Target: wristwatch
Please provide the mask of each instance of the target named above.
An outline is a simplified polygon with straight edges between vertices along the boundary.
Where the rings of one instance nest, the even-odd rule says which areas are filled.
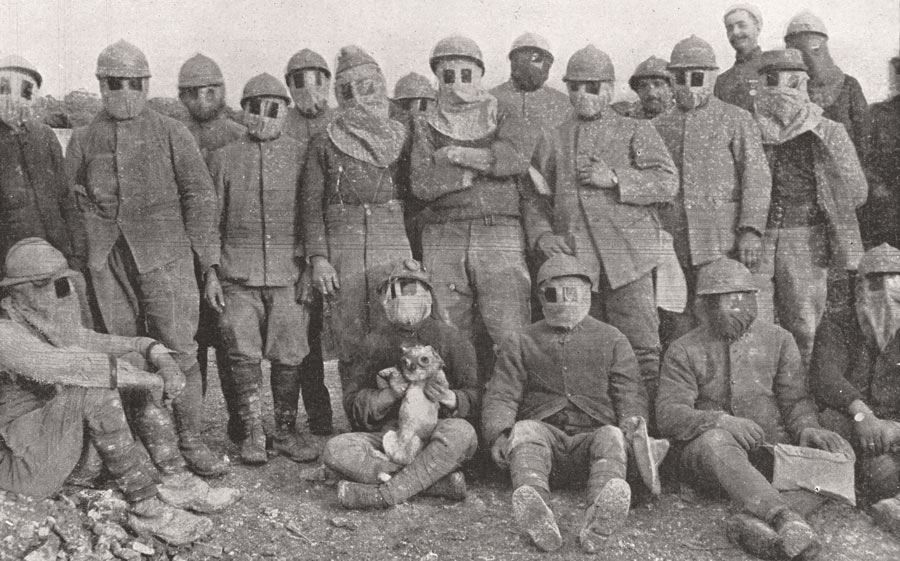
[[[866,413],[861,411],[856,413],[853,417],[853,421],[858,423],[863,421],[866,417]]]

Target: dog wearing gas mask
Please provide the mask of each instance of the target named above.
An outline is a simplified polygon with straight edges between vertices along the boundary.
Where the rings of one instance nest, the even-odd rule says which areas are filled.
[[[432,346],[403,347],[403,353],[399,365],[379,372],[377,383],[379,388],[389,388],[392,378],[408,386],[401,402],[397,430],[391,430],[384,434],[382,442],[386,454],[392,462],[402,465],[409,465],[431,435],[437,424],[440,404],[427,398],[424,390],[427,384],[433,380],[444,385],[448,384],[443,369],[444,362]],[[381,472],[378,478],[385,482],[390,479],[390,475]]]

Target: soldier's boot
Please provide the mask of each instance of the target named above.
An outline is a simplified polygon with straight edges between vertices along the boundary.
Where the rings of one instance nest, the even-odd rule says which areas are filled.
[[[330,395],[324,381],[324,363],[322,353],[321,331],[322,327],[322,310],[311,310],[309,328],[309,353],[303,360],[300,366],[300,375],[299,379],[303,403],[306,412],[308,426],[311,433],[320,436],[325,436],[333,434],[333,414]]]
[[[726,524],[726,537],[733,543],[749,553],[762,559],[773,560],[780,558],[781,551],[780,546],[780,539],[777,532],[773,528],[757,517],[746,513],[739,513],[729,518]]]
[[[154,497],[132,505],[128,518],[128,525],[135,532],[139,534],[150,534],[166,543],[175,546],[185,545],[193,542],[207,535],[212,529],[212,521],[207,518],[195,515],[169,505]]]
[[[465,500],[467,493],[467,486],[464,474],[460,471],[454,471],[454,472],[440,479],[429,487],[422,491],[421,495],[445,498],[450,500],[461,501]]]
[[[265,464],[268,459],[265,446],[266,442],[266,436],[263,430],[261,404],[259,394],[259,383],[262,377],[260,364],[251,362],[232,362],[231,368],[234,378],[237,401],[237,412],[240,423],[239,455],[242,462],[251,465],[258,465]]]
[[[240,499],[241,493],[238,489],[225,487],[214,488],[200,478],[188,472],[178,474],[163,476],[158,486],[159,498],[171,506],[203,514],[220,512]]]
[[[510,474],[514,490],[512,497],[512,505],[513,515],[518,527],[527,534],[538,548],[544,551],[554,551],[562,545],[562,539],[555,518],[547,503],[549,502],[549,476],[551,468],[551,458],[548,450],[541,446],[530,443],[522,443],[509,450]]]
[[[624,435],[619,428],[611,426],[604,426],[594,432],[590,450],[591,463],[587,487],[588,506],[579,535],[579,542],[583,550],[588,553],[594,553],[606,545],[610,537],[624,526],[629,511],[631,499],[631,488],[625,480],[627,465],[626,445]]]
[[[900,538],[900,495],[882,500],[875,503],[872,507],[873,517],[876,523],[885,530]]]
[[[223,345],[215,346],[216,366],[228,418],[227,423],[226,434],[230,441],[237,444],[241,438],[241,431],[240,420],[237,413],[237,400],[235,387],[231,371],[227,352]]]
[[[228,465],[225,461],[210,450],[201,437],[202,429],[202,383],[199,366],[195,363],[185,371],[186,382],[183,392],[173,401],[173,410],[179,438],[179,447],[189,469],[199,475],[209,477],[219,477],[228,472]]]
[[[271,376],[270,380],[273,399],[275,426],[275,431],[273,439],[273,448],[277,453],[297,462],[310,462],[318,458],[319,453],[316,447],[310,443],[305,442],[296,431],[297,408],[300,392],[300,367],[272,363],[271,368]]]
[[[815,558],[821,550],[821,544],[816,533],[798,513],[786,507],[781,507],[767,517],[780,538],[782,552],[787,558],[807,561]]]
[[[383,494],[381,485],[374,485],[358,483],[342,480],[337,485],[339,503],[346,509],[358,510],[377,509],[382,509],[390,506],[385,499]]]

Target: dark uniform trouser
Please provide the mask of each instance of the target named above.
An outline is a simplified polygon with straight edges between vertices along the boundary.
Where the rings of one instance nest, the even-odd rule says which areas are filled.
[[[141,459],[124,415],[118,392],[111,390],[66,387],[60,390],[41,408],[19,417],[0,430],[0,488],[13,492],[38,497],[47,497],[59,490],[78,462],[86,444],[85,431],[111,473],[130,501],[156,496],[156,488],[149,466]]]

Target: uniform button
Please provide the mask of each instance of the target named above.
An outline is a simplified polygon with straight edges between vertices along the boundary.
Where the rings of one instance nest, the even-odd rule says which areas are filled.
[[[456,286],[455,283],[450,283],[448,286],[449,290],[454,291],[456,290]]]
[[[566,395],[567,397],[571,397],[573,395],[569,392],[567,392]]]
[[[567,371],[567,367],[565,366],[563,366],[562,369],[563,371]]]

